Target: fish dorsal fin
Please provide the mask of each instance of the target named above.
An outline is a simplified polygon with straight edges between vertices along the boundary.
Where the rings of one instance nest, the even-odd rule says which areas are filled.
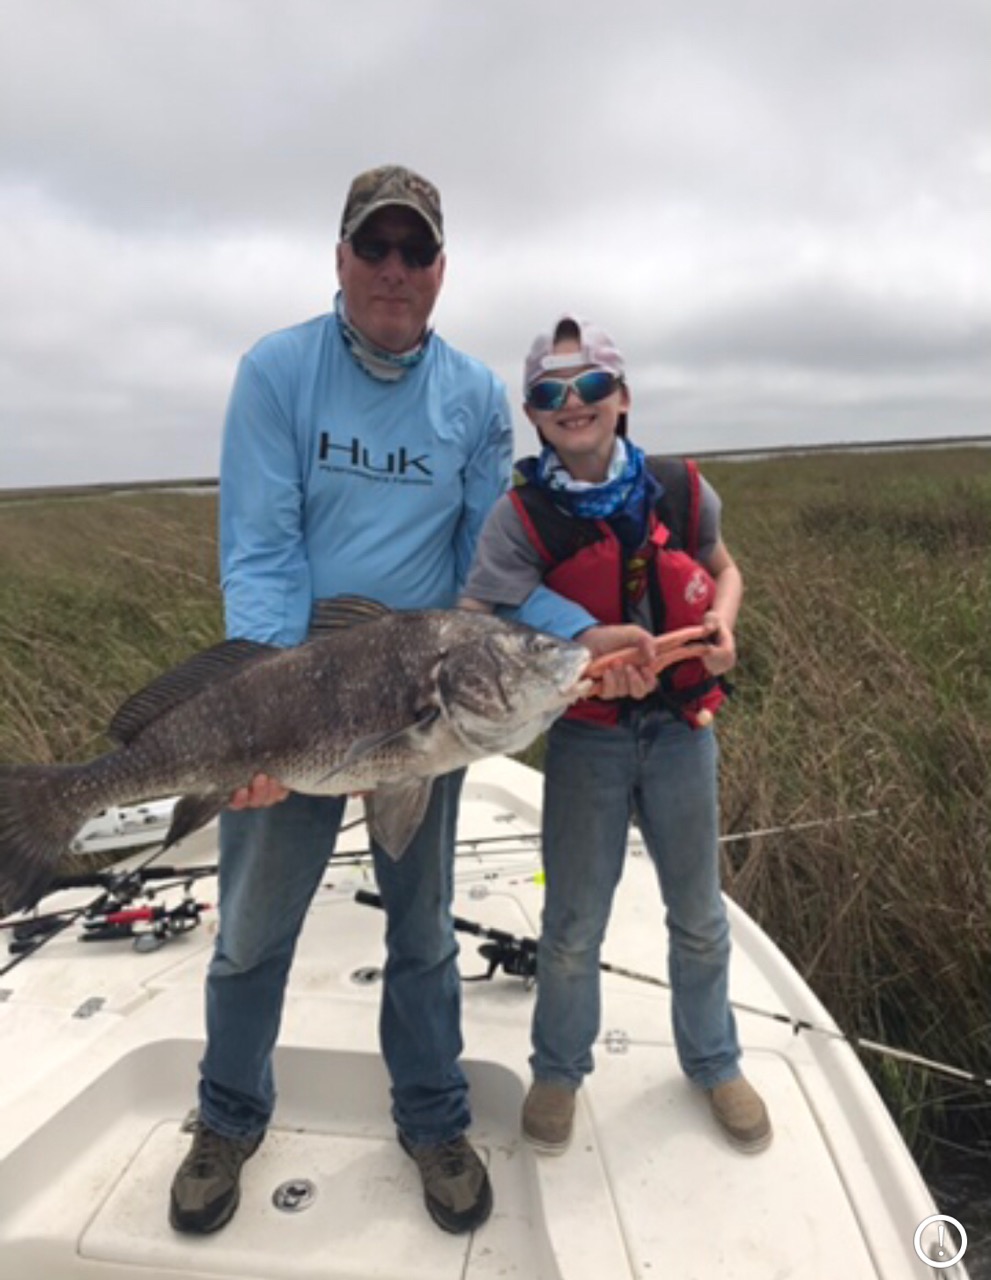
[[[199,653],[167,671],[125,701],[113,717],[107,733],[122,746],[130,743],[139,733],[162,714],[187,700],[209,685],[235,674],[248,664],[281,651],[278,647],[244,639],[223,642]]]
[[[390,615],[394,611],[376,600],[354,595],[348,595],[315,601],[312,608],[309,638],[361,625]]]

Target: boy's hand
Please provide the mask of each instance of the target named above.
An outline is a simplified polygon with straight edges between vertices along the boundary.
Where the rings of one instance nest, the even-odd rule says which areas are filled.
[[[714,675],[723,675],[735,666],[737,656],[734,635],[732,630],[717,612],[711,611],[705,615],[703,622],[710,630],[710,642],[700,656],[707,670]]]
[[[579,634],[575,639],[590,650],[595,659],[617,650],[628,648],[634,649],[638,655],[632,662],[606,669],[599,679],[596,696],[606,699],[629,697],[642,700],[656,688],[658,678],[653,669],[654,653],[654,638],[643,628],[633,624],[597,625]]]

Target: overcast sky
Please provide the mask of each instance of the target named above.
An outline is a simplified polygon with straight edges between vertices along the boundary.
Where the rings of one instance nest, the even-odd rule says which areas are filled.
[[[388,161],[416,167],[441,187],[448,232],[448,274],[434,322],[446,339],[489,362],[508,382],[521,449],[531,442],[518,406],[522,357],[535,332],[572,309],[609,328],[626,355],[634,402],[631,434],[651,449],[678,451],[991,433],[991,141],[990,0],[273,0],[0,0],[0,486],[215,475],[224,407],[238,356],[262,334],[329,309],[335,288],[334,248],[344,194],[355,172]]]

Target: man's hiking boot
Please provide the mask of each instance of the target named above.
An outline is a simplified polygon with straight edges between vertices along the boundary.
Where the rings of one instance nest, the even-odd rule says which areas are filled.
[[[491,1186],[485,1166],[464,1136],[438,1144],[412,1144],[400,1130],[398,1138],[403,1149],[416,1163],[422,1180],[426,1207],[433,1220],[444,1230],[456,1234],[470,1231],[483,1224],[490,1215],[493,1202]]]
[[[739,1150],[753,1154],[763,1150],[771,1143],[772,1131],[766,1106],[749,1082],[742,1076],[719,1085],[708,1091],[713,1115],[730,1140]]]
[[[242,1139],[224,1137],[197,1121],[192,1146],[177,1171],[171,1187],[169,1220],[175,1230],[187,1233],[206,1234],[218,1230],[230,1220],[238,1206],[240,1195],[239,1182],[242,1165],[260,1146],[265,1133]]]
[[[547,1155],[561,1155],[571,1142],[575,1109],[575,1090],[548,1082],[536,1081],[530,1087],[522,1112],[522,1131],[527,1142],[540,1152]]]

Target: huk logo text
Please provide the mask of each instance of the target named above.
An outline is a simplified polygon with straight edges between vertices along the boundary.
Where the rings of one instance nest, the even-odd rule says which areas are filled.
[[[328,432],[321,432],[319,440],[319,462],[330,470],[343,470],[359,473],[371,478],[403,482],[424,483],[432,479],[433,473],[428,464],[430,455],[423,453],[412,456],[403,445],[397,449],[377,453],[354,436],[348,443],[335,443]]]

